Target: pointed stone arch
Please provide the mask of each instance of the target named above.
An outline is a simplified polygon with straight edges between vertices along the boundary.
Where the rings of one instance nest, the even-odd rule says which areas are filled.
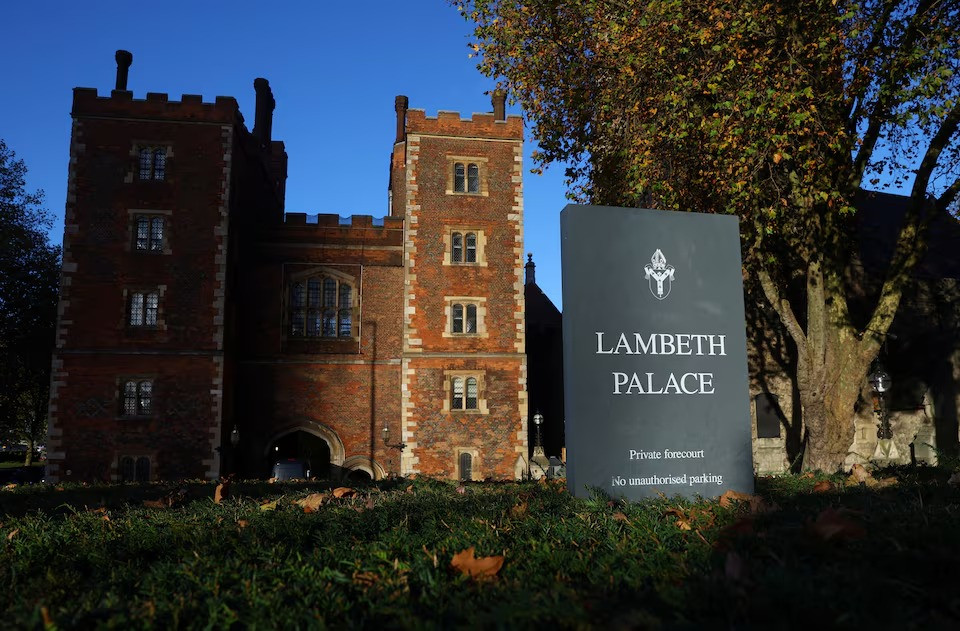
[[[376,461],[372,461],[369,457],[358,455],[350,457],[343,461],[342,466],[345,470],[350,471],[357,470],[364,471],[370,475],[372,480],[379,480],[386,477],[386,472]]]
[[[342,468],[345,458],[345,449],[341,439],[335,431],[326,425],[313,421],[303,419],[291,425],[286,426],[272,434],[264,449],[264,456],[268,458],[271,449],[280,438],[296,432],[304,432],[315,436],[326,442],[330,450],[330,465]]]

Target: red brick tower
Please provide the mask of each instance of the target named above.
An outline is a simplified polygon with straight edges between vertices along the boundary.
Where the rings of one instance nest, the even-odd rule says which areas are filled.
[[[523,224],[522,199],[522,119],[504,115],[504,94],[493,95],[494,112],[462,119],[458,113],[442,111],[430,118],[421,110],[407,110],[407,97],[397,97],[397,137],[392,159],[392,214],[405,218],[402,370],[401,375],[403,453],[401,471],[467,479],[520,477],[526,472],[527,442],[526,358],[524,351]]]
[[[217,97],[214,103],[204,103],[200,96],[184,95],[180,101],[170,101],[166,94],[148,93],[145,99],[134,99],[126,84],[132,54],[118,50],[117,86],[107,98],[88,88],[75,88],[63,251],[63,272],[49,421],[49,479],[149,480],[157,478],[214,477],[220,474],[224,427],[230,428],[231,299],[233,226],[245,203],[281,212],[285,159],[281,144],[269,140],[269,115],[273,102],[266,86],[260,129],[248,134],[234,98]]]

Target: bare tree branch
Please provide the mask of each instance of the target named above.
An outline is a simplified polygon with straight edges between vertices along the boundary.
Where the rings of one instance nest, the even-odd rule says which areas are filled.
[[[793,311],[792,307],[787,299],[781,296],[779,289],[764,266],[760,266],[757,272],[761,287],[768,301],[773,307],[797,345],[800,356],[805,357],[807,353],[807,341],[806,336]]]

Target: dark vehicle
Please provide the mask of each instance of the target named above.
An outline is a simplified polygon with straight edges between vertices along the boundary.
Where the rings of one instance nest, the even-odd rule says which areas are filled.
[[[297,458],[290,458],[278,461],[274,464],[270,477],[278,481],[297,479],[309,479],[311,473],[308,462]]]

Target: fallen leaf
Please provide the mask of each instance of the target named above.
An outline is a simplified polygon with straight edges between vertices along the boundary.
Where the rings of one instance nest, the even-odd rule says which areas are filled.
[[[278,504],[279,500],[273,500],[275,501],[265,503],[260,505],[260,511],[273,511],[277,509]]]
[[[272,477],[267,480],[268,484],[273,484],[277,482],[277,478],[276,477]]]
[[[812,487],[812,492],[817,493],[830,492],[834,487],[833,483],[827,480],[823,480],[817,483]]]
[[[231,482],[227,481],[222,482],[216,487],[214,501],[217,504],[221,503],[222,500],[229,497],[230,489],[230,483]]]
[[[332,493],[335,498],[349,498],[355,495],[356,491],[352,488],[346,487],[339,487],[334,489]]]
[[[95,513],[106,513],[106,509],[103,505],[99,507],[93,508],[92,509],[88,509],[88,512]]]
[[[102,516],[102,520],[106,522],[111,522],[109,515],[105,514]]]
[[[676,517],[675,524],[679,529],[687,531],[692,530],[689,518],[682,510],[674,508],[666,510],[665,515]]]
[[[236,522],[237,526],[241,529],[246,528],[249,524],[250,523],[246,520],[241,519]]]
[[[19,527],[10,532],[7,536],[7,540],[9,541],[13,539],[20,531]],[[471,550],[472,552],[472,547]]]
[[[773,160],[774,164],[778,164],[781,162],[783,155],[780,152],[773,154]]]
[[[375,508],[375,502],[373,498],[374,497],[369,497],[365,505],[366,509],[370,510]]]
[[[624,522],[629,522],[629,519],[624,513],[620,512],[615,512],[612,516],[614,520]]]
[[[317,511],[326,499],[325,494],[319,493],[313,493],[295,503],[300,505],[305,513],[311,513]]]
[[[810,528],[814,534],[825,541],[849,539],[859,539],[866,535],[866,531],[863,526],[849,518],[854,512],[843,508],[836,509],[832,508],[823,509]]]
[[[719,499],[719,503],[721,507],[728,507],[733,506],[735,502],[749,502],[754,496],[748,494],[735,491],[731,489],[722,494]]]
[[[496,556],[475,558],[474,553],[476,547],[472,546],[471,547],[458,553],[452,558],[451,565],[454,569],[475,579],[494,578],[503,565],[504,561],[504,556]]]
[[[143,507],[154,508],[169,508],[170,504],[164,499],[158,500],[143,500]]]
[[[518,518],[525,516],[527,512],[528,508],[527,502],[522,502],[522,503],[514,505],[510,510],[511,517]]]
[[[729,551],[726,556],[724,566],[724,575],[728,580],[736,582],[742,581],[744,577],[744,563],[742,558],[736,551]]]
[[[462,485],[460,485],[455,489],[456,493],[461,494],[465,494],[466,492],[466,487]]]
[[[5,490],[11,490],[15,489],[18,485],[15,483],[11,483],[6,485],[2,488]]]
[[[58,486],[53,490],[60,492],[65,490],[66,489],[62,486]]]
[[[888,478],[884,478],[880,479],[871,478],[866,481],[866,486],[873,488],[886,488],[891,486],[895,486],[898,484],[898,480],[893,477]]]
[[[370,587],[379,581],[379,576],[373,572],[354,572],[352,577],[354,584],[356,584],[365,587]]]
[[[412,493],[413,493],[413,485],[411,484],[406,487],[405,492],[409,494]]]
[[[872,474],[864,467],[860,464],[854,464],[849,477],[849,481],[853,483],[865,483],[873,479]]]
[[[801,478],[806,479],[811,479],[816,477],[814,472],[810,471],[808,471],[801,476]]]

